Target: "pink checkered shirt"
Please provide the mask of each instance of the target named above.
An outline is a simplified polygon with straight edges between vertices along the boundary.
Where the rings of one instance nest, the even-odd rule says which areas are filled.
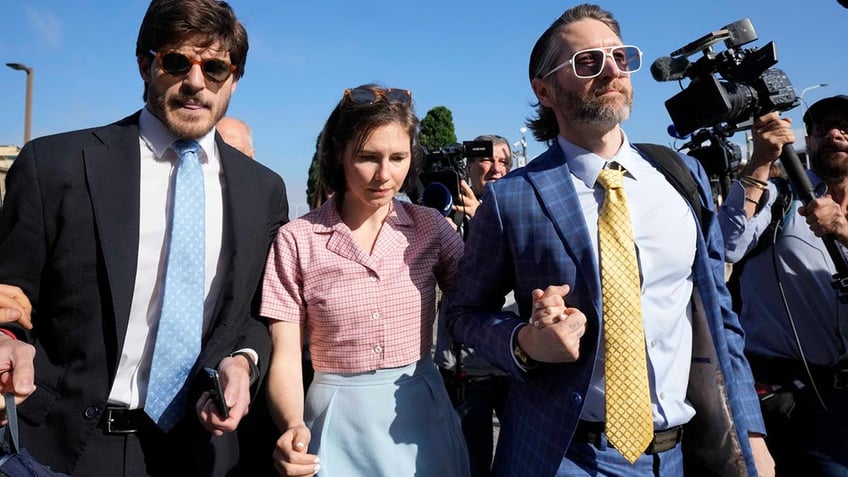
[[[460,236],[436,210],[396,200],[379,234],[371,255],[362,249],[338,214],[335,200],[331,200],[321,207],[287,224],[280,229],[267,259],[260,314],[266,318],[305,324],[314,369],[324,372],[359,372],[404,366],[419,360],[431,350],[437,285],[444,291],[454,283],[457,263],[464,246]]]

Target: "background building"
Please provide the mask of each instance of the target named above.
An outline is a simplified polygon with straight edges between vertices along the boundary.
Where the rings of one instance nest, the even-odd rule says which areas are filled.
[[[5,195],[6,188],[5,187],[5,177],[14,160],[20,151],[20,148],[16,146],[4,146],[0,145],[0,204],[2,204],[2,200]]]

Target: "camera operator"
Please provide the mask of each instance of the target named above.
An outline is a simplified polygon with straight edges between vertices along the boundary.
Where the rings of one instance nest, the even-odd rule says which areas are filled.
[[[482,135],[475,138],[474,141],[488,141],[492,143],[492,157],[467,157],[466,162],[466,173],[471,185],[462,180],[461,185],[461,191],[460,204],[453,204],[453,210],[473,218],[480,204],[484,189],[486,184],[498,180],[510,171],[512,159],[509,141],[504,137],[497,135]]]
[[[447,389],[461,415],[463,432],[469,453],[472,477],[490,476],[493,453],[493,414],[502,419],[510,379],[505,373],[478,356],[473,349],[453,343],[448,334],[441,313],[437,334],[435,360],[440,369]],[[467,157],[466,162],[466,173],[471,186],[463,180],[461,184],[462,195],[460,205],[453,205],[454,213],[463,213],[471,219],[481,203],[485,184],[499,180],[510,171],[512,157],[508,139],[497,135],[480,135],[473,140],[492,142],[492,157]],[[503,310],[517,312],[514,298],[509,294]]]
[[[812,168],[807,174],[816,191],[825,193],[805,206],[795,195],[786,200],[787,188],[778,187],[779,181],[769,179],[769,168],[779,156],[784,145],[794,142],[790,121],[773,112],[760,117],[753,123],[754,150],[750,161],[732,188],[719,214],[728,262],[745,261],[739,279],[741,302],[740,319],[747,335],[746,350],[755,378],[768,433],[767,443],[776,461],[778,475],[848,475],[848,360],[845,355],[848,335],[848,305],[841,303],[831,283],[835,267],[820,237],[832,233],[844,254],[848,238],[848,96],[840,95],[824,99],[812,105],[804,116],[807,135],[807,148]]]

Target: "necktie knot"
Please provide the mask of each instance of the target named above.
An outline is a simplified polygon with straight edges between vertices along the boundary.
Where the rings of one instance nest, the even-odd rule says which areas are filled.
[[[615,168],[606,168],[601,170],[596,182],[602,185],[606,190],[623,188],[623,175],[624,171],[617,167]]]
[[[182,139],[174,142],[172,147],[181,159],[185,157],[188,153],[192,153],[196,155],[200,148],[199,144],[196,140],[190,139],[186,140]]]

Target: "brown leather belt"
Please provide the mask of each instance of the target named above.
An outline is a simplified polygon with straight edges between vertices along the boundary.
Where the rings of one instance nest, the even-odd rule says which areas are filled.
[[[650,455],[660,453],[674,448],[681,442],[683,434],[683,426],[676,426],[674,427],[660,431],[654,431],[654,436],[645,453]],[[574,440],[589,443],[600,449],[605,426],[605,422],[595,422],[580,420],[575,432]],[[607,447],[614,448],[612,444],[607,441]]]

